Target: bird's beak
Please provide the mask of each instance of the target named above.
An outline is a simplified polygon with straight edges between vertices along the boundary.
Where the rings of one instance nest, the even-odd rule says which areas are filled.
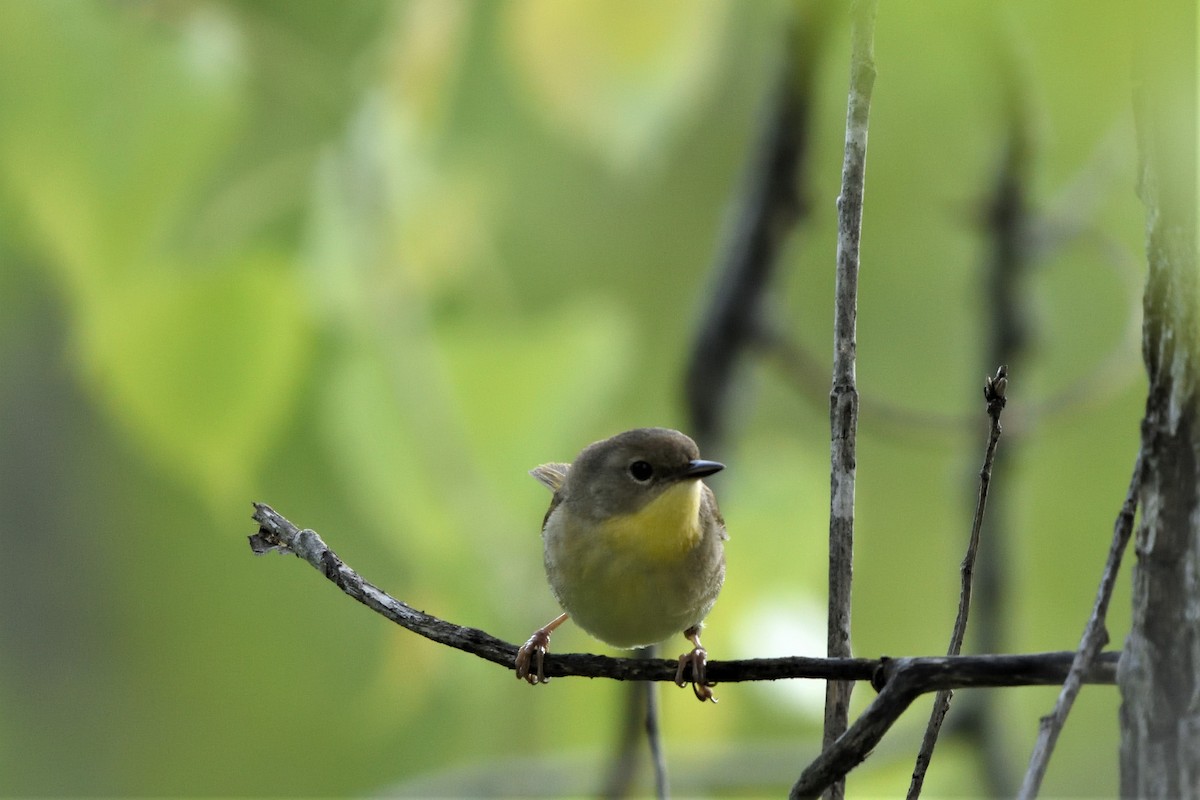
[[[689,462],[680,477],[687,478],[702,478],[711,475],[724,469],[725,465],[719,462],[695,459]]]

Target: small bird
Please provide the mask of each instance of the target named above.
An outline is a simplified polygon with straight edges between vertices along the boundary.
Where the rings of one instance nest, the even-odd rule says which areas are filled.
[[[546,463],[529,472],[554,493],[543,522],[544,566],[553,593],[565,612],[535,632],[517,652],[516,675],[532,684],[544,683],[543,662],[551,633],[569,617],[590,634],[609,645],[630,650],[655,644],[682,630],[694,648],[680,657],[675,680],[681,687],[690,664],[692,688],[698,699],[716,702],[705,676],[707,653],[700,641],[699,632],[722,587],[725,571],[724,542],[728,537],[714,494],[701,480],[725,468],[723,464],[700,459],[696,442],[676,430],[640,427],[587,446],[572,464]]]

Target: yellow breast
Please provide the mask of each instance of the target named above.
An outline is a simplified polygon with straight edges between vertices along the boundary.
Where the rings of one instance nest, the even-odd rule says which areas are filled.
[[[636,513],[620,516],[606,521],[602,526],[602,535],[617,552],[636,554],[650,561],[664,561],[677,559],[693,548],[701,537],[699,514],[701,499],[701,482],[697,480],[684,480],[670,487]]]

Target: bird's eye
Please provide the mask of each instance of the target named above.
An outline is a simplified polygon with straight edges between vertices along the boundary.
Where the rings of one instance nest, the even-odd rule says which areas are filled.
[[[634,479],[640,482],[646,482],[653,476],[653,468],[647,461],[639,460],[632,463],[629,467],[629,473]]]

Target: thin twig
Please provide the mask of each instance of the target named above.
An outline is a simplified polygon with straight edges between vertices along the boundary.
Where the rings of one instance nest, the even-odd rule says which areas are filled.
[[[1138,452],[1127,493],[1114,525],[1113,537],[1092,610],[1068,674],[1051,713],[1040,721],[1038,737],[1018,796],[1022,800],[1032,800],[1038,793],[1055,744],[1083,682],[1083,678],[1109,639],[1105,621],[1108,607],[1123,555],[1132,533],[1137,506],[1137,494],[1142,481],[1144,465],[1143,453]]]
[[[982,221],[987,241],[982,290],[985,312],[982,319],[986,342],[984,363],[990,368],[997,364],[1012,365],[1021,361],[1037,331],[1029,312],[1027,275],[1035,264],[1032,228],[1036,220],[1029,200],[1030,172],[1036,145],[1027,62],[1019,55],[1012,35],[1001,34],[997,45],[1003,69],[1006,133],[998,164],[983,203]],[[992,506],[980,535],[987,537],[990,556],[981,562],[974,581],[973,646],[977,652],[992,653],[1004,652],[1010,561],[1007,554],[1013,537],[1006,505]],[[993,693],[974,693],[956,708],[954,729],[980,761],[982,791],[993,797],[1010,797],[1015,790],[1005,737],[999,734],[1000,721]],[[1010,435],[990,474],[1002,486],[1013,473],[1015,440]],[[920,789],[914,772],[914,785]]]
[[[917,685],[918,691],[980,686],[1051,685],[1061,683],[1066,674],[1073,653],[1064,652],[1006,656],[913,658],[898,660],[854,658],[840,659],[793,657],[707,662],[708,678],[721,683],[790,679],[873,681],[881,688],[899,663],[922,665],[938,674],[928,687]],[[452,647],[513,670],[518,646],[474,628],[459,626],[417,610],[370,584],[336,555],[314,530],[299,528],[265,504],[255,503],[254,519],[259,525],[259,533],[249,537],[253,552],[261,554],[273,551],[293,554],[309,563],[348,595],[393,622],[436,643]],[[549,677],[573,676],[631,681],[675,681],[678,660],[621,658],[584,654],[549,654],[545,657],[544,672]],[[1112,683],[1115,679],[1115,654],[1105,655],[1102,666],[1089,675],[1089,682]],[[1004,674],[1005,668],[1013,671],[1011,677]]]
[[[876,74],[873,47],[877,0],[856,0],[853,5],[852,45],[844,156],[838,208],[838,236],[835,293],[833,372],[830,396],[831,450],[831,475],[827,652],[830,657],[849,657],[851,653],[851,603],[858,396],[856,385],[856,332],[857,294],[868,125],[872,90]],[[852,683],[835,681],[827,684],[823,743],[827,748],[846,730]],[[829,798],[839,800],[844,796],[844,784],[839,781],[829,789]]]
[[[979,547],[995,455],[1001,433],[1000,417],[1006,401],[1007,367],[1002,365],[998,368],[994,377],[987,378],[984,391],[990,428],[983,464],[980,471],[977,503],[967,550],[962,562],[960,571],[961,583],[958,609],[947,653],[948,657],[960,654],[965,634],[970,608],[974,567]],[[949,709],[952,693],[949,689],[938,692],[916,761],[907,797],[912,800],[918,797],[946,714]]]

